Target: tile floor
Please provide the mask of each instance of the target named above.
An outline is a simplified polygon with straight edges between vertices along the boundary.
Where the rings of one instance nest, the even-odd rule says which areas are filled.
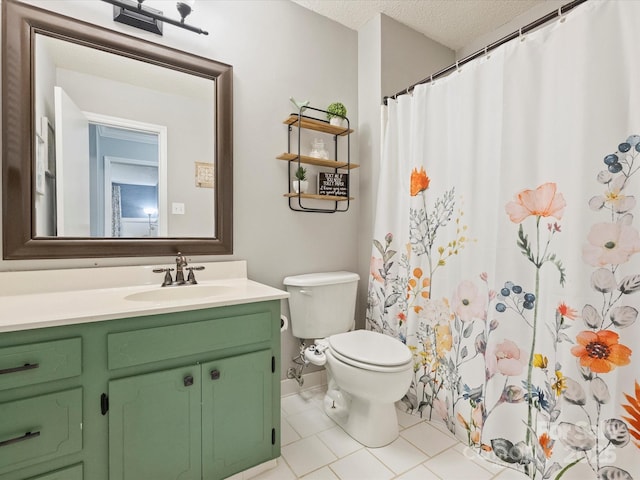
[[[523,474],[495,465],[476,456],[450,435],[446,428],[428,424],[417,417],[398,411],[400,437],[390,445],[380,448],[366,448],[351,438],[324,413],[322,407],[325,388],[318,387],[282,397],[281,457],[277,459],[277,465],[256,475],[234,476],[230,480],[250,479],[255,480],[392,480],[522,480],[527,478]]]

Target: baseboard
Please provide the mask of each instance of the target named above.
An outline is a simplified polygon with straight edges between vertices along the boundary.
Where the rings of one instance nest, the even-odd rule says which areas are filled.
[[[299,392],[310,389],[323,386],[327,384],[326,371],[324,370],[313,372],[301,375],[304,381],[301,387],[295,379],[286,379],[281,381],[281,396],[286,396],[299,393]]]
[[[253,478],[269,470],[277,469],[277,459],[273,459],[239,473],[226,480],[248,480]]]

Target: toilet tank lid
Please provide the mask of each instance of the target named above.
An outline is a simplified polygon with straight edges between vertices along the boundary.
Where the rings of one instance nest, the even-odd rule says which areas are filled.
[[[285,277],[283,281],[283,285],[290,286],[306,287],[338,284],[347,283],[357,281],[359,280],[359,275],[355,273],[343,271],[312,273]]]

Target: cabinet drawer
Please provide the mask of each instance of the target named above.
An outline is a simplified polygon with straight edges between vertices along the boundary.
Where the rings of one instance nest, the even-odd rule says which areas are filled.
[[[80,451],[82,447],[82,388],[76,389],[0,404],[0,473],[27,466]]]
[[[36,477],[32,478],[28,480],[83,480],[83,467],[81,463],[72,467],[66,468],[52,472]]]
[[[261,312],[253,314],[221,318],[197,322],[152,328],[127,332],[108,334],[108,369],[115,369],[208,352],[215,350],[255,343],[269,341],[272,334],[271,316],[269,312]]]
[[[71,338],[69,339],[0,348],[0,390],[3,390],[81,375],[81,338]]]

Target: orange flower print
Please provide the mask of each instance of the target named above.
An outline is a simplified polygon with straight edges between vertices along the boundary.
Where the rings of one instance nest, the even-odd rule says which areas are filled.
[[[458,411],[457,415],[457,419],[462,426],[467,430],[470,430],[470,427],[468,423],[460,413]]]
[[[520,223],[529,216],[548,217],[552,216],[561,221],[566,202],[562,194],[556,192],[556,184],[552,182],[548,182],[536,188],[536,190],[524,190],[517,194],[515,200],[508,203],[505,208],[506,212],[509,216],[511,221],[515,223]]]
[[[622,416],[630,425],[629,433],[635,438],[634,443],[640,450],[640,385],[636,380],[635,385],[635,397],[625,393],[624,395],[629,403],[627,404],[622,404],[622,406],[630,416]]]
[[[539,444],[543,451],[546,458],[550,458],[552,454],[552,450],[554,442],[545,431],[539,438]]]
[[[412,171],[411,176],[411,184],[410,186],[411,190],[411,196],[415,196],[429,187],[430,180],[422,166],[419,171],[415,167]]]
[[[565,318],[567,318],[571,320],[575,320],[578,316],[578,311],[568,306],[563,302],[562,302],[558,305],[557,309],[558,313]]]
[[[623,366],[630,363],[630,357],[632,350],[626,346],[618,343],[619,335],[613,331],[607,330],[601,330],[597,332],[589,331],[583,331],[576,336],[578,346],[572,346],[571,353],[580,359],[581,366],[590,368],[593,373],[607,373],[619,366]]]

